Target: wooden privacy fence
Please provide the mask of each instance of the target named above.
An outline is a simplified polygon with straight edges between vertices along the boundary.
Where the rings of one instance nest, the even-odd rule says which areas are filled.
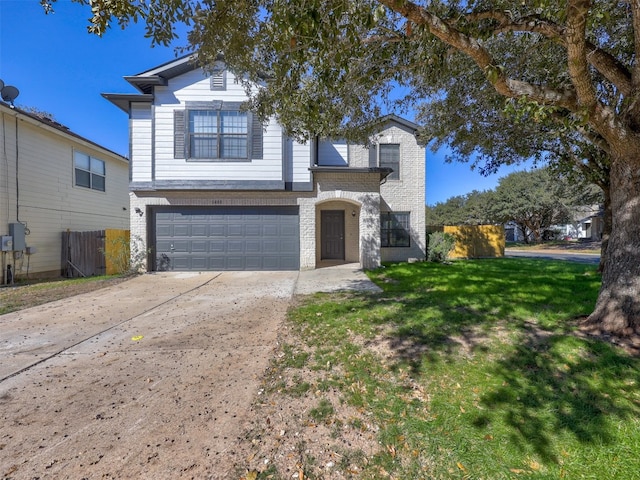
[[[82,277],[99,275],[123,273],[128,270],[129,246],[129,231],[109,229],[96,231],[78,232],[67,231],[62,233],[62,273],[64,277]]]
[[[428,227],[428,233],[439,231],[453,235],[456,240],[454,251],[450,254],[450,258],[476,258],[499,257],[504,256],[505,242],[505,232],[503,226],[487,225],[480,225],[476,226],[455,226],[433,227]]]

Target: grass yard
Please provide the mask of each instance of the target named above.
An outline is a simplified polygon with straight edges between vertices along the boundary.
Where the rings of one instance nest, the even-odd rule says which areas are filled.
[[[425,263],[392,265],[370,273],[370,277],[385,290],[382,294],[320,294],[306,298],[289,316],[308,353],[300,354],[300,348],[285,348],[280,368],[322,370],[324,378],[315,385],[305,385],[305,390],[339,392],[339,400],[322,398],[313,414],[328,422],[342,403],[356,409],[377,424],[378,453],[361,461],[354,478],[441,479],[461,478],[476,479],[640,479],[640,360],[606,343],[579,335],[577,320],[591,311],[599,289],[599,278],[592,266],[534,259],[493,259],[455,262],[449,265]],[[351,426],[358,429],[359,419]]]

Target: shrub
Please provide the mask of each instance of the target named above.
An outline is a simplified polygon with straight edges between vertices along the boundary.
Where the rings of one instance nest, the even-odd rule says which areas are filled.
[[[100,250],[114,266],[117,275],[123,275],[138,273],[143,270],[148,253],[142,247],[143,243],[141,238],[136,236],[130,239],[127,237],[119,236],[109,240],[109,247]]]
[[[450,234],[442,232],[433,232],[429,237],[427,255],[427,260],[431,262],[442,263],[447,261],[450,254],[453,250],[455,246],[455,237]]]

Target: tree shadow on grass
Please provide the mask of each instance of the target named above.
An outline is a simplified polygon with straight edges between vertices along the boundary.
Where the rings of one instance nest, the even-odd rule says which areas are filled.
[[[553,437],[569,433],[579,442],[585,444],[609,444],[615,441],[612,422],[636,418],[640,412],[640,404],[637,399],[637,389],[640,382],[640,373],[637,360],[630,357],[608,344],[595,340],[580,339],[566,334],[543,334],[526,331],[521,341],[511,353],[495,363],[490,372],[497,380],[501,380],[500,386],[482,395],[481,402],[485,408],[484,413],[474,419],[474,426],[485,430],[494,422],[499,421],[510,427],[512,434],[510,440],[524,451],[528,445],[545,461],[558,462]]]
[[[544,309],[560,313],[564,319],[577,318],[593,305],[588,303],[597,293],[597,286],[576,267],[576,273],[569,275],[555,262],[517,262],[518,267],[530,266],[531,270],[512,275],[499,269],[505,265],[495,261],[490,263],[470,262],[458,271],[447,272],[446,290],[438,281],[439,267],[424,266],[393,272],[383,294],[368,300],[372,309],[382,301],[395,305],[389,314],[377,317],[376,322],[384,328],[383,336],[371,341],[384,342],[396,368],[409,368],[415,376],[426,375],[431,364],[458,361],[464,355],[496,355],[486,368],[493,385],[480,399],[483,409],[471,422],[480,431],[490,431],[493,424],[506,425],[512,443],[524,451],[533,451],[545,462],[558,463],[558,439],[569,435],[582,444],[600,445],[616,442],[615,423],[637,417],[640,413],[637,391],[640,384],[640,361],[607,343],[577,336],[573,322],[560,320],[546,322]],[[495,337],[503,334],[508,335],[500,352],[493,352]],[[532,286],[530,299],[522,295],[524,278]],[[554,268],[558,268],[558,278],[553,277]],[[542,289],[537,282],[546,282]]]

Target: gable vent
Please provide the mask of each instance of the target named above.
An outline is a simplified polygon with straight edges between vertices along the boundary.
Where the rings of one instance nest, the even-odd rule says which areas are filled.
[[[223,70],[214,72],[210,78],[210,86],[211,90],[226,90],[225,77],[225,72],[226,71]]]

